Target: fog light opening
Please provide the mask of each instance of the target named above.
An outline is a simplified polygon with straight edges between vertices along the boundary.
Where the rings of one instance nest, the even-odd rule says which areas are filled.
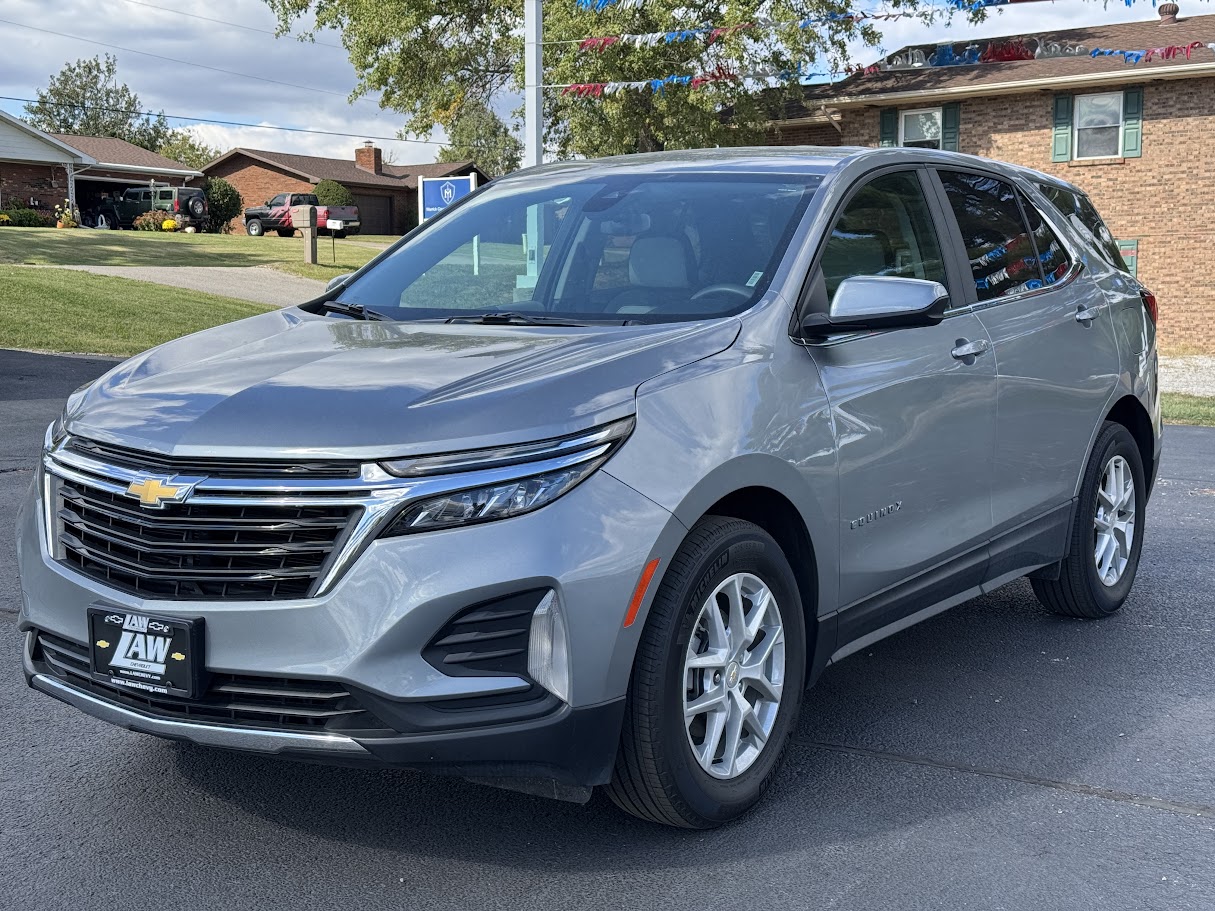
[[[555,592],[549,590],[533,613],[528,650],[528,674],[542,687],[566,703],[570,703],[571,673],[567,624]]]

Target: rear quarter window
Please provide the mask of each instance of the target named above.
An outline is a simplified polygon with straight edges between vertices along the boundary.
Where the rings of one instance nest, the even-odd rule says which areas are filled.
[[[1083,194],[1061,187],[1039,183],[1038,188],[1077,233],[1091,242],[1103,259],[1115,268],[1129,274],[1130,270],[1123,259],[1116,241],[1089,198]]]

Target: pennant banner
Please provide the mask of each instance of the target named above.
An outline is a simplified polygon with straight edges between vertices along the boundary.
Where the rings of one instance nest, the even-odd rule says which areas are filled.
[[[669,75],[664,77],[644,80],[580,83],[558,86],[550,85],[545,88],[562,89],[561,94],[582,97],[600,97],[631,89],[647,89],[656,94],[660,94],[669,86],[677,85],[697,89],[711,84],[725,82],[736,82],[749,79],[783,79],[838,75],[824,72],[807,73],[799,67],[796,71],[761,69],[742,73],[721,65],[708,73],[693,76],[683,75]]]

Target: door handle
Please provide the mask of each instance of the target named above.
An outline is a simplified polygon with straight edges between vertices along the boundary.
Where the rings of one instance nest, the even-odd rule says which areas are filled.
[[[990,346],[986,339],[979,339],[972,341],[958,338],[951,352],[953,358],[972,363],[975,357],[986,352]]]
[[[1086,308],[1082,305],[1078,307],[1075,316],[1076,321],[1082,323],[1087,324],[1102,313],[1106,308],[1107,304],[1100,304],[1095,306]]]

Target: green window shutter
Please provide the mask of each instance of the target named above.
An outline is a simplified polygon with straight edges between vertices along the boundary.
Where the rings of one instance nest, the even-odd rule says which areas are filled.
[[[1072,122],[1073,100],[1071,95],[1061,95],[1054,96],[1053,136],[1052,145],[1052,161],[1057,162],[1069,161],[1072,157]]]
[[[942,150],[959,152],[960,118],[960,103],[945,104],[942,108]]]
[[[884,108],[879,111],[879,147],[892,147],[898,145],[898,108]]]
[[[1143,92],[1142,88],[1126,89],[1124,93],[1123,116],[1123,132],[1122,155],[1126,158],[1141,157],[1142,145],[1142,130]]]

